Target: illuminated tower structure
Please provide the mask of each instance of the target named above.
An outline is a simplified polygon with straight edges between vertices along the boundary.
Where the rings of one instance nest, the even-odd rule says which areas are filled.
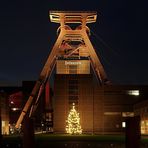
[[[54,90],[53,113],[54,114],[53,121],[53,129],[55,133],[66,133],[65,129],[66,125],[66,120],[70,109],[73,103],[75,103],[77,109],[80,114],[80,120],[83,133],[103,133],[101,134],[112,132],[122,132],[124,131],[123,127],[125,127],[125,118],[134,116],[133,109],[133,104],[137,103],[141,99],[145,100],[145,96],[139,95],[142,91],[138,86],[121,86],[107,85],[111,83],[107,80],[107,76],[101,63],[93,47],[89,38],[90,30],[87,26],[88,23],[92,23],[96,22],[97,16],[97,12],[73,11],[50,11],[49,15],[50,17],[50,21],[56,23],[61,24],[57,30],[58,37],[40,74],[39,78],[36,82],[32,91],[24,107],[16,124],[16,128],[20,128],[19,127],[23,120],[25,115],[32,117],[36,110],[40,99],[42,94],[54,68],[56,67],[56,72],[54,82]],[[46,100],[46,105],[45,109],[49,110],[48,102],[50,101]],[[50,115],[47,111],[46,118],[48,119]],[[94,74],[96,78],[94,82]],[[49,98],[47,94],[47,98]]]
[[[23,120],[27,112],[31,118],[32,114],[33,115],[38,105],[40,97],[51,74],[56,65],[56,70],[54,90],[54,119],[53,127],[55,132],[61,133],[65,132],[65,123],[68,112],[72,103],[75,103],[78,110],[80,114],[82,128],[84,132],[93,132],[96,123],[96,128],[99,132],[103,129],[102,120],[103,106],[103,102],[101,98],[95,102],[94,96],[93,97],[94,86],[92,82],[93,78],[91,71],[92,70],[96,76],[99,86],[103,86],[109,83],[106,74],[102,65],[89,38],[90,30],[87,26],[88,23],[92,23],[96,22],[97,16],[97,12],[62,11],[50,11],[49,15],[50,17],[50,21],[56,23],[61,24],[57,30],[58,37],[41,72],[39,78],[36,82],[34,87],[16,124],[17,129]],[[96,102],[100,106],[94,106]],[[99,116],[99,120],[98,120],[97,116]]]
[[[50,12],[50,18],[51,22],[60,23],[60,27],[58,28],[57,32],[59,36],[56,43],[60,42],[58,49],[59,51],[56,62],[56,72],[54,84],[54,109],[53,128],[55,133],[65,133],[66,120],[70,109],[73,103],[75,103],[78,110],[80,114],[82,128],[84,133],[94,133],[94,129],[101,133],[103,130],[103,98],[95,98],[94,93],[95,87],[93,81],[93,72],[97,79],[95,80],[98,82],[99,86],[103,86],[109,83],[106,74],[102,65],[89,38],[90,34],[90,30],[87,26],[88,23],[92,23],[96,22],[97,16],[97,12],[59,12],[53,11],[55,12]],[[61,40],[59,39],[61,35]]]

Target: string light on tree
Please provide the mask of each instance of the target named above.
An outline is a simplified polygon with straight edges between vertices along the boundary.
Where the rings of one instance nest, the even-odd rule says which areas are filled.
[[[69,134],[81,134],[82,133],[82,129],[80,123],[80,119],[79,114],[76,110],[75,108],[75,104],[73,102],[72,107],[72,109],[70,111],[67,119],[66,122],[67,126],[66,124],[66,132]]]

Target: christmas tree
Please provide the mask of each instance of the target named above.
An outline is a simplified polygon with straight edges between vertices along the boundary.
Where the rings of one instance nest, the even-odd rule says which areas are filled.
[[[70,134],[81,134],[82,132],[81,126],[80,123],[80,119],[79,114],[76,110],[75,108],[75,104],[73,102],[72,107],[72,108],[69,113],[68,117],[66,121],[67,125],[66,126],[66,132]]]

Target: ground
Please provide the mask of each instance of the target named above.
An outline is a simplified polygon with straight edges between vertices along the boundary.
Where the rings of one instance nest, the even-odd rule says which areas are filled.
[[[107,148],[111,147],[118,148],[125,148],[125,136],[123,135],[74,135],[67,135],[49,134],[37,134],[39,135],[35,135],[35,140],[36,148],[44,148],[49,147],[53,148],[56,147],[65,148],[63,147],[71,148],[75,147],[80,148],[102,148]],[[11,136],[3,136],[2,145],[1,143],[0,147],[5,148],[5,147],[9,148],[10,147],[21,148],[22,146],[22,136],[17,135],[13,135]],[[146,136],[142,136],[141,141],[141,148],[147,148],[148,146],[148,137]]]

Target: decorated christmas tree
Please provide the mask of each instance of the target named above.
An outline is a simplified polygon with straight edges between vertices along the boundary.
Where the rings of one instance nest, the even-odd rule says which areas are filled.
[[[70,111],[67,119],[66,122],[67,126],[66,124],[66,132],[70,134],[81,134],[82,133],[82,129],[80,123],[80,119],[79,114],[76,110],[75,108],[75,104],[73,102],[72,107],[72,109]]]

